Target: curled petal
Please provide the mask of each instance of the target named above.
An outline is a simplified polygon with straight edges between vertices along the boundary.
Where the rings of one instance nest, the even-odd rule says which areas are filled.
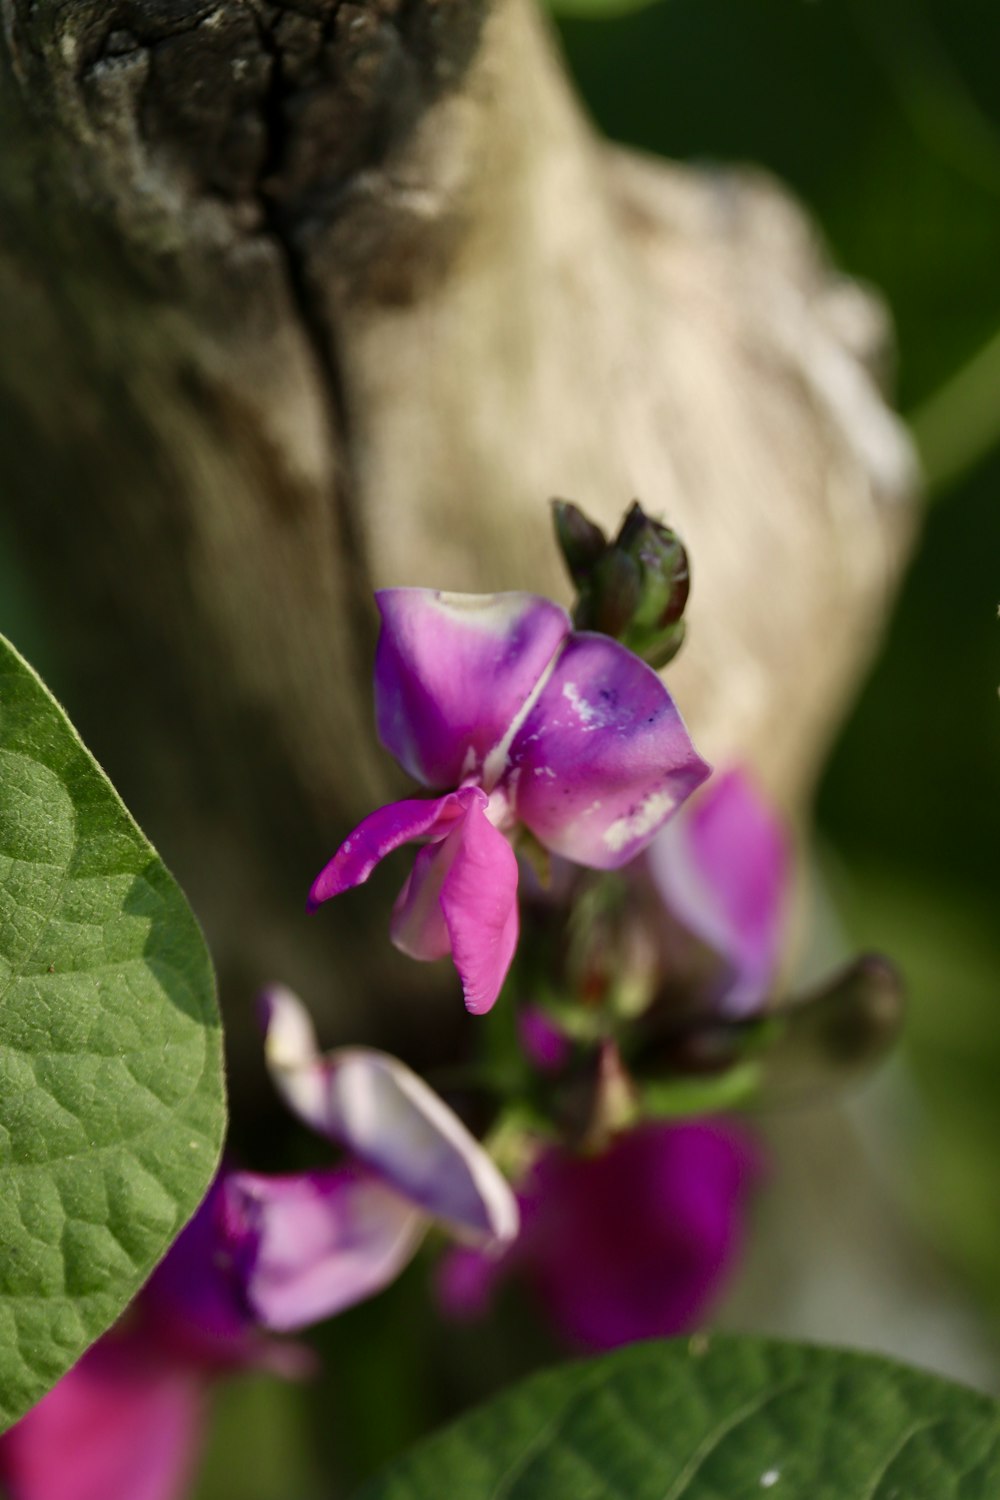
[[[233,1241],[239,1243],[247,1301],[259,1324],[275,1331],[292,1331],[325,1319],[374,1294],[393,1281],[413,1257],[428,1224],[425,1214],[370,1174],[349,1168],[277,1178],[236,1172],[227,1179],[226,1189]]]
[[[376,659],[376,718],[380,741],[415,778],[429,786],[445,787],[478,776],[489,752],[505,739],[571,628],[567,613],[549,600],[528,594],[462,595],[417,588],[384,589],[376,596],[383,621]]]
[[[311,1128],[322,1134],[336,1139],[329,1109],[328,1065],[320,1055],[311,1017],[296,995],[287,986],[269,986],[259,997],[259,1013],[265,1036],[264,1044],[265,1062],[276,1089],[290,1109]]]
[[[410,799],[387,805],[370,814],[347,838],[313,883],[307,904],[312,911],[325,901],[365,882],[380,861],[403,844],[423,839],[434,841],[444,838],[456,820],[462,816],[463,804],[453,792],[436,799]]]
[[[182,1366],[164,1361],[155,1350],[145,1351],[137,1339],[124,1336],[101,1339],[0,1441],[0,1484],[12,1500],[179,1500],[186,1494],[203,1423],[204,1381]]]
[[[618,643],[606,637],[583,633],[570,640],[513,741],[507,782],[519,817],[547,848],[579,864],[598,869],[618,869],[642,851],[674,811],[709,775],[709,766],[697,755],[674,703],[656,673]]]
[[[265,1054],[277,1086],[291,1107],[311,1126],[347,1148],[404,1197],[470,1240],[507,1242],[515,1237],[518,1226],[517,1204],[506,1180],[483,1148],[433,1090],[401,1062],[385,1053],[365,1048],[345,1048],[320,1057],[307,1013],[290,991],[277,989],[267,992]]]
[[[738,1017],[753,1013],[766,997],[777,967],[790,877],[790,850],[784,828],[743,771],[735,769],[715,778],[654,841],[648,852],[649,869],[665,903],[682,924],[724,960],[728,971],[721,1000],[726,1014]]]
[[[451,942],[452,957],[462,982],[467,1008],[476,1015],[491,1009],[507,975],[517,943],[519,923],[517,902],[518,864],[507,838],[490,823],[483,805],[472,803],[460,828],[450,835],[445,844],[457,843],[441,888],[440,904]]]

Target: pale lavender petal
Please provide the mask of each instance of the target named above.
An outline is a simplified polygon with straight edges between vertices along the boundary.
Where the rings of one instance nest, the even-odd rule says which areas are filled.
[[[750,1014],[765,1000],[777,970],[790,878],[791,853],[786,831],[745,772],[736,769],[714,779],[653,842],[648,851],[649,869],[665,903],[682,924],[724,960],[727,972],[720,1001],[725,1012],[735,1017]]]
[[[709,774],[709,767],[696,753],[675,705],[655,672],[625,648],[607,637],[584,633],[572,637],[514,739],[506,785],[520,819],[550,850],[586,867],[617,869],[642,851],[670,816]]]
[[[154,1350],[147,1353],[135,1338],[104,1337],[29,1413],[0,1438],[0,1484],[10,1500],[180,1500],[187,1492],[203,1419],[204,1382],[183,1367],[163,1361]]]
[[[529,594],[461,595],[416,588],[382,590],[376,597],[383,620],[376,661],[376,715],[379,740],[416,779],[431,787],[447,787],[480,775],[487,754],[503,740],[531,696],[571,627],[567,613],[551,601]]]
[[[519,918],[517,903],[518,864],[507,838],[490,823],[483,804],[472,803],[461,826],[446,842],[457,844],[441,888],[440,903],[451,942],[453,960],[462,983],[467,1008],[476,1015],[490,1010],[500,992],[517,945]]]
[[[518,1215],[512,1190],[486,1151],[433,1090],[399,1060],[370,1048],[345,1048],[329,1055],[329,1108],[334,1134],[350,1151],[382,1175],[386,1182],[467,1239],[487,1242],[511,1240],[517,1233]]]
[[[516,1236],[518,1224],[516,1203],[508,1184],[488,1154],[433,1090],[401,1062],[385,1053],[365,1048],[344,1048],[320,1057],[308,1015],[291,991],[276,987],[265,993],[265,1056],[276,1084],[286,1101],[310,1126],[349,1149],[404,1196],[469,1239],[504,1242]]]
[[[262,1326],[281,1332],[299,1329],[325,1319],[375,1294],[395,1279],[414,1256],[428,1223],[426,1214],[367,1172],[347,1168],[277,1178],[237,1172],[228,1178],[226,1190],[234,1237],[242,1240],[241,1264],[249,1306]]]
[[[328,1065],[320,1054],[311,1017],[297,996],[288,987],[275,985],[262,992],[258,1002],[261,1023],[264,1030],[264,1048],[265,1062],[276,1089],[290,1109],[311,1128],[321,1134],[336,1138],[330,1116]]]
[[[323,902],[365,882],[381,860],[405,843],[426,839],[433,841],[444,838],[456,819],[462,817],[463,805],[453,792],[436,799],[409,799],[385,806],[370,814],[347,838],[313,883],[308,900],[309,909],[313,910]]]

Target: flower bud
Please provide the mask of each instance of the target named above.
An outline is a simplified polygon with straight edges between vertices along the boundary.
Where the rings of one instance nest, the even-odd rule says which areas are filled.
[[[673,530],[647,516],[637,501],[632,504],[614,541],[608,544],[603,532],[568,501],[552,502],[558,542],[578,593],[572,616],[577,627],[613,636],[654,668],[662,667],[675,655],[683,640],[685,627],[682,618],[689,591],[689,570],[686,550]]]

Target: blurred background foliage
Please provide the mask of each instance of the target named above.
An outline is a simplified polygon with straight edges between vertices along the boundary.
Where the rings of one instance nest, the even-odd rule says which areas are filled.
[[[817,800],[820,836],[837,871],[836,897],[852,941],[891,952],[908,976],[912,1003],[905,1047],[921,1100],[909,1193],[914,1212],[990,1322],[1000,1317],[1000,966],[1000,333],[1000,7],[982,0],[559,0],[555,18],[572,73],[597,124],[612,138],[682,161],[755,164],[782,179],[811,209],[840,267],[883,291],[898,328],[896,390],[922,451],[929,491],[926,526],[879,658],[835,749]],[[300,1500],[329,1494],[328,1461],[351,1483],[438,1419],[552,1349],[523,1347],[524,1320],[495,1320],[490,1332],[441,1329],[426,1296],[425,1268],[417,1264],[386,1296],[337,1320],[319,1336],[329,1375],[304,1393],[255,1378],[224,1392],[200,1500]],[[58,645],[45,634],[44,594],[26,591],[0,550],[0,623],[58,685]]]

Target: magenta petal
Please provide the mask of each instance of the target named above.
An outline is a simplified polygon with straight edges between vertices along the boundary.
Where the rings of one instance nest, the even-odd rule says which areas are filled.
[[[451,941],[452,957],[462,982],[466,1006],[475,1015],[490,1010],[500,992],[516,948],[519,925],[517,901],[518,863],[508,840],[489,821],[483,804],[472,803],[460,828],[450,835],[447,844],[456,843],[448,873],[441,887],[440,903]]]
[[[587,1158],[552,1148],[539,1159],[522,1189],[523,1235],[509,1258],[525,1274],[555,1323],[574,1344],[603,1350],[638,1339],[671,1336],[696,1327],[722,1289],[741,1253],[748,1196],[761,1168],[749,1138],[731,1126],[714,1123],[648,1124],[618,1138],[604,1155]]]
[[[567,613],[551,601],[529,594],[461,595],[416,588],[383,589],[377,596],[383,624],[376,659],[376,717],[380,741],[416,779],[430,786],[453,786],[479,774],[489,751],[503,740],[571,629]]]
[[[144,1350],[135,1337],[105,1337],[25,1416],[0,1439],[0,1484],[10,1500],[179,1500],[186,1494],[201,1432],[204,1383],[195,1375]]]
[[[443,838],[456,819],[462,816],[462,804],[453,792],[436,799],[409,799],[385,806],[370,814],[347,838],[313,883],[308,900],[309,909],[314,909],[323,902],[365,882],[380,861],[403,844],[425,838],[433,840]]]
[[[667,907],[690,931],[723,959],[729,971],[721,999],[725,1012],[736,1017],[750,1014],[764,1001],[777,969],[790,876],[790,848],[783,826],[743,771],[736,770],[714,777],[702,793],[655,839],[648,852],[649,869]]]
[[[642,851],[671,814],[709,775],[709,766],[697,755],[674,703],[656,673],[620,644],[603,636],[582,633],[572,638],[514,739],[507,782],[519,817],[550,850],[584,866],[601,869],[617,869]]]
[[[426,1215],[371,1175],[351,1168],[283,1177],[271,1177],[242,1173],[232,1174],[225,1185],[235,1236],[242,1237],[246,1294],[253,1313],[262,1325],[278,1332],[299,1329],[329,1317],[373,1295],[395,1279],[415,1253],[428,1223]]]

